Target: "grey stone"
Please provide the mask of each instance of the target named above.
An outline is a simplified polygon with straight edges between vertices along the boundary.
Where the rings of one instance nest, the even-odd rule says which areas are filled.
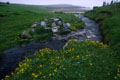
[[[25,38],[24,39],[28,38],[32,38],[32,37],[29,32],[30,31],[25,31],[21,34],[21,38]]]
[[[63,27],[66,27],[66,23],[63,22]]]
[[[68,28],[66,27],[65,27],[61,30],[61,31],[62,34],[66,33],[64,34],[69,33],[72,31]]]
[[[52,27],[56,27],[57,26],[55,22],[53,22],[52,25]]]
[[[62,26],[62,21],[58,21],[58,25],[61,26]]]
[[[31,28],[36,28],[37,26],[36,22],[35,24],[32,25]]]
[[[67,28],[68,27],[71,27],[71,24],[70,23],[66,23]]]
[[[41,21],[41,26],[46,27],[46,22],[45,21]]]
[[[55,22],[60,20],[58,19],[60,18],[53,18],[53,19]]]

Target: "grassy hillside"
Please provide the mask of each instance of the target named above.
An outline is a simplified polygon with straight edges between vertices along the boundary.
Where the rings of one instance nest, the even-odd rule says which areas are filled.
[[[44,20],[46,18],[57,17],[61,17],[66,21],[71,23],[76,21],[80,21],[80,19],[75,17],[71,14],[57,13],[52,13],[48,12],[48,9],[40,6],[27,5],[13,4],[0,4],[0,52],[1,52],[6,49],[7,49],[16,45],[18,43],[15,40],[17,35],[22,33],[23,31],[28,29],[34,22]]]
[[[68,9],[73,8],[71,9],[78,8],[83,8],[81,6],[77,6],[66,4],[59,4],[55,5],[45,5],[44,7],[48,8],[53,9],[66,8]]]
[[[12,4],[8,5],[4,4],[1,6],[0,7],[0,43],[1,41],[0,47],[0,51],[2,51],[10,47],[13,47],[16,42],[14,40],[16,35],[19,34],[29,27],[36,21],[40,19],[43,19],[45,17],[45,13],[43,13],[44,10],[40,8],[36,10],[36,11],[38,10],[39,14],[34,12],[34,7],[32,11],[31,7],[31,5],[29,9],[29,6],[21,5],[10,5]],[[43,16],[42,18],[39,16]],[[40,12],[41,10],[41,14]]]
[[[116,75],[120,75],[120,73],[116,71],[120,65],[118,65],[118,61],[117,57],[114,56],[114,52],[106,45],[102,45],[104,44],[102,43],[86,40],[85,42],[69,41],[67,46],[63,49],[65,50],[60,50],[59,52],[55,50],[45,49],[39,51],[41,52],[37,52],[32,56],[28,57],[27,59],[20,63],[18,68],[16,69],[15,73],[11,73],[12,78],[11,76],[10,78],[7,74],[5,80],[116,80],[116,76]],[[117,78],[120,79],[120,76]]]
[[[120,55],[120,3],[115,3],[117,4],[114,4],[98,8],[95,9],[86,13],[85,16],[89,17],[89,18],[93,19],[99,23],[100,24],[100,28],[103,35],[103,39],[104,43],[106,43],[112,47],[113,49],[119,53],[119,57]]]

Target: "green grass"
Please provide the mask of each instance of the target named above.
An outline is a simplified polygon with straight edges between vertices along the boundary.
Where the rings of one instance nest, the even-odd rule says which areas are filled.
[[[24,5],[15,4],[0,4],[1,5],[3,6],[0,6],[0,15],[4,16],[5,17],[0,17],[0,52],[1,52],[7,49],[15,46],[16,45],[17,45],[16,37],[24,31],[31,27],[32,24],[34,24],[34,22],[44,20],[46,18],[57,17],[61,17],[67,22],[68,22],[72,23],[76,21],[81,22],[83,22],[78,18],[74,17],[73,14],[56,13],[52,13],[48,12],[48,9],[41,6]],[[43,36],[43,38],[47,35],[42,36],[42,35],[38,37],[42,38]],[[81,26],[78,28],[82,28]]]
[[[105,45],[102,43],[86,40],[85,42],[69,41],[68,40],[68,45],[62,50],[59,51],[59,52],[55,50],[45,49],[40,50],[40,52],[36,52],[34,55],[29,57],[25,60],[19,63],[19,66],[14,73],[11,73],[11,77],[10,78],[7,74],[5,80],[116,80],[116,76],[118,80],[119,78],[120,80],[120,74],[117,70],[120,65],[117,63],[119,62],[117,57],[115,55],[114,51],[111,50],[109,46]],[[119,77],[117,76],[115,75],[119,75]]]
[[[115,6],[115,4],[103,7],[97,8],[91,11],[84,14],[86,16],[90,18],[95,20],[96,21],[100,24],[100,28],[104,39],[103,38],[104,43],[106,43],[112,47],[116,52],[117,50],[119,57],[120,55],[120,3],[117,3]]]

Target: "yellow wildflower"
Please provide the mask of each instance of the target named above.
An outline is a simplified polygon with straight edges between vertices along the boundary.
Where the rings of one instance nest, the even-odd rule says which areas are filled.
[[[51,64],[54,64],[53,60],[52,62],[51,60]]]
[[[44,67],[42,66],[44,65],[40,65],[40,68]]]
[[[8,78],[9,76],[10,75],[6,75],[5,78]]]
[[[117,76],[115,76],[114,79],[117,79]]]
[[[76,57],[79,58],[79,56]]]
[[[11,71],[11,75],[14,75],[13,71],[12,73]]]
[[[41,53],[42,56],[44,56],[44,53]]]
[[[55,71],[53,72],[57,72],[57,68],[53,70]]]
[[[36,78],[39,76],[34,73],[31,74]]]
[[[94,64],[90,63],[90,67],[91,66]]]
[[[117,72],[117,76],[120,77],[120,74],[118,73]]]
[[[43,72],[39,72],[40,76],[42,73]]]
[[[74,57],[75,56],[72,56],[72,60]]]
[[[49,73],[49,77],[50,76],[53,74]]]

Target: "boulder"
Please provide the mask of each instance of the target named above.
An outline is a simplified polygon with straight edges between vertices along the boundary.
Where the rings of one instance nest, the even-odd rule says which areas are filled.
[[[61,20],[58,18],[53,18],[53,22],[54,20],[55,22]]]
[[[35,24],[32,25],[31,28],[36,28],[37,26],[36,22]]]
[[[52,32],[57,33],[58,31],[58,27],[52,27]]]
[[[52,25],[52,27],[56,27],[57,26],[55,22],[53,22]]]
[[[46,27],[46,22],[45,21],[41,21],[41,24],[40,25],[44,27]]]
[[[58,25],[60,26],[64,25],[62,23],[62,21],[58,21]]]
[[[70,23],[66,23],[67,28],[68,27],[71,27],[71,24]]]
[[[63,27],[66,27],[66,23],[63,22]]]
[[[71,31],[68,27],[64,27],[61,31],[61,34],[66,34],[71,32]]]
[[[21,34],[21,38],[25,39],[29,38],[33,38],[32,37],[29,32],[30,31],[25,31]]]

